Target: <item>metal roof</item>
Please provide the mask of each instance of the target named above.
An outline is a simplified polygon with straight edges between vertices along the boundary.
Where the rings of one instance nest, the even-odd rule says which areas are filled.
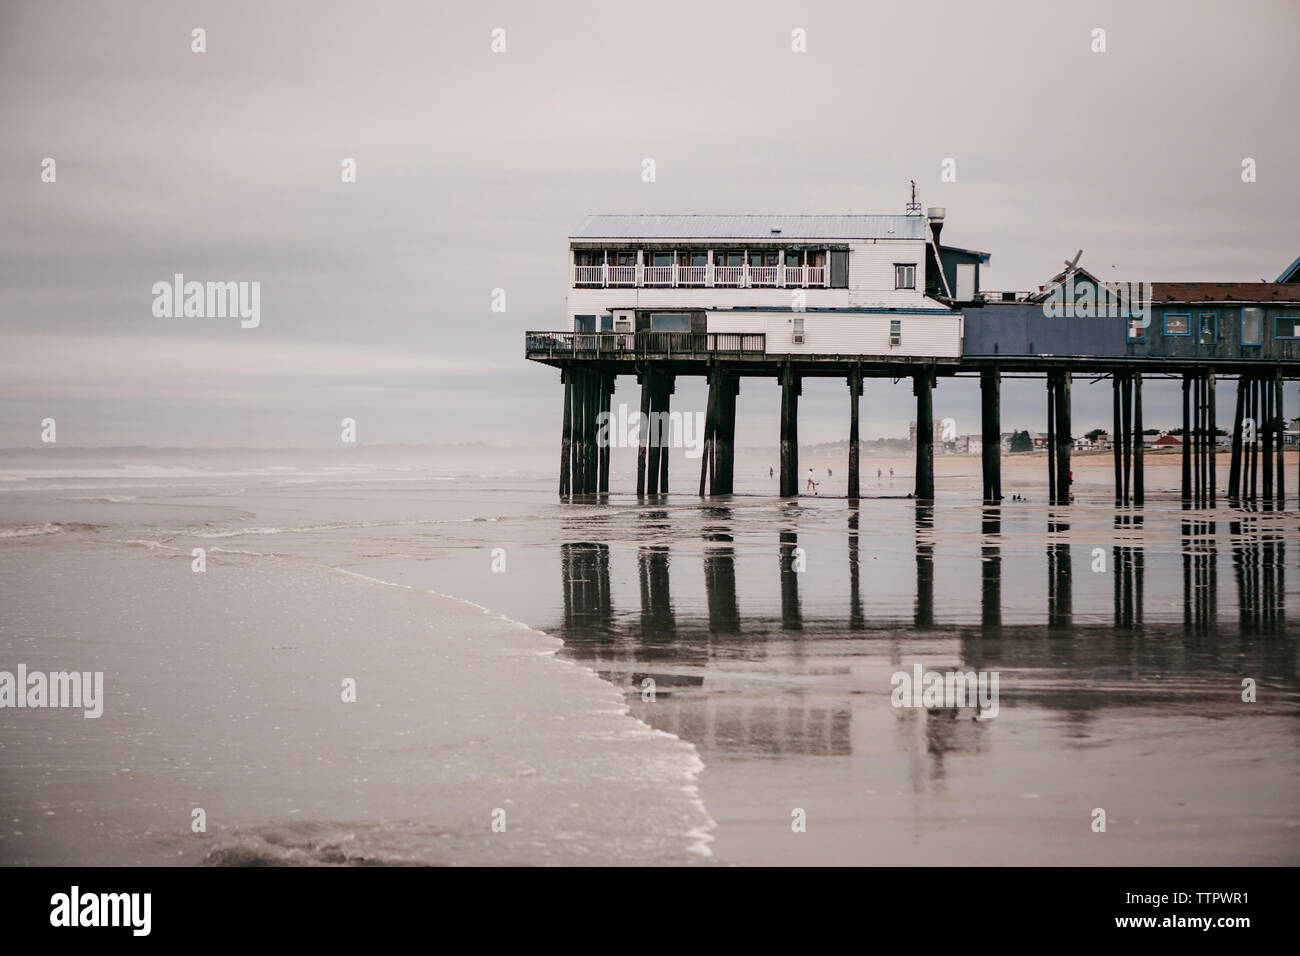
[[[1153,286],[1152,298],[1156,304],[1211,303],[1226,303],[1245,302],[1262,303],[1277,302],[1286,304],[1300,303],[1300,282],[1291,284],[1259,282],[1250,283],[1234,282],[1179,282],[1169,283],[1155,282]]]
[[[608,239],[896,239],[925,240],[925,219],[919,216],[893,215],[624,215],[590,215],[569,237],[577,240]]]

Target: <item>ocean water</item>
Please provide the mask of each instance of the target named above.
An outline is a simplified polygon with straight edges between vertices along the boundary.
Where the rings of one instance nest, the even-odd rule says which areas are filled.
[[[735,497],[701,501],[687,462],[674,462],[675,493],[650,500],[622,494],[559,502],[551,462],[403,449],[367,452],[13,452],[0,462],[0,669],[104,671],[105,716],[91,721],[72,711],[0,710],[0,862],[241,864],[862,863],[1295,863],[1300,861],[1300,687],[1296,659],[1300,596],[1300,524],[1294,511],[1187,511],[1158,488],[1144,509],[1117,509],[1082,464],[1076,504],[1053,509],[1027,474],[1017,485],[1030,499],[984,508],[970,463],[940,467],[940,497],[931,507],[909,500],[904,462],[893,483],[868,460],[861,503],[824,496],[777,500],[763,459],[743,465]],[[997,716],[966,707],[894,707],[893,675],[923,670],[997,673]],[[206,572],[192,572],[193,549],[205,550]],[[345,679],[356,680],[356,702],[340,699]],[[203,808],[207,830],[193,832],[194,809]]]

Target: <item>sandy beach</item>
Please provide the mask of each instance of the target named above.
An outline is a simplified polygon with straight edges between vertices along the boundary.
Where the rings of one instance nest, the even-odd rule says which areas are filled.
[[[1300,794],[1294,613],[1300,598],[1300,536],[1286,514],[1255,510],[1183,511],[1174,495],[1178,458],[1149,456],[1147,508],[1114,508],[1108,456],[1076,458],[1076,504],[1047,508],[1043,456],[1006,459],[1007,492],[1026,495],[991,512],[978,502],[978,460],[939,456],[934,507],[909,502],[907,460],[857,507],[826,494],[786,503],[769,495],[765,468],[738,469],[738,495],[704,502],[687,491],[640,503],[631,495],[560,506],[548,477],[350,463],[347,474],[291,454],[274,463],[223,461],[35,470],[9,460],[0,501],[3,658],[35,668],[104,671],[105,716],[6,710],[0,760],[0,859],[10,863],[596,863],[1175,864],[1296,863],[1300,857],[1293,807]],[[891,707],[891,675],[917,666],[999,672],[1002,709],[991,721],[967,711]],[[1112,814],[1104,838],[1088,828],[1094,807]],[[1242,677],[1258,681],[1259,701],[1240,702]],[[193,573],[193,548],[205,549],[206,571]],[[347,678],[356,680],[355,703],[340,698]],[[206,832],[191,830],[195,808],[205,812]],[[795,547],[807,569],[790,571]]]

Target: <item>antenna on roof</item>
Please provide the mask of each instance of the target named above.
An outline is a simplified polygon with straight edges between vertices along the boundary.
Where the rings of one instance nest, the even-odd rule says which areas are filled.
[[[921,212],[921,205],[917,199],[916,190],[916,184],[914,180],[910,180],[911,190],[911,198],[906,207],[906,215],[913,216],[920,216]]]

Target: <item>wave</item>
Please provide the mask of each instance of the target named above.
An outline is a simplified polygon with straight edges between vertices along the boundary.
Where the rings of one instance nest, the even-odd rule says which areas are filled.
[[[103,525],[79,522],[47,522],[41,525],[19,526],[7,528],[0,528],[0,538],[11,538],[50,535],[66,532],[93,532],[102,530],[108,526]]]
[[[56,534],[61,532],[62,528],[58,524],[48,522],[43,525],[37,526],[23,526],[12,528],[0,528],[0,538],[24,537],[48,534]]]

